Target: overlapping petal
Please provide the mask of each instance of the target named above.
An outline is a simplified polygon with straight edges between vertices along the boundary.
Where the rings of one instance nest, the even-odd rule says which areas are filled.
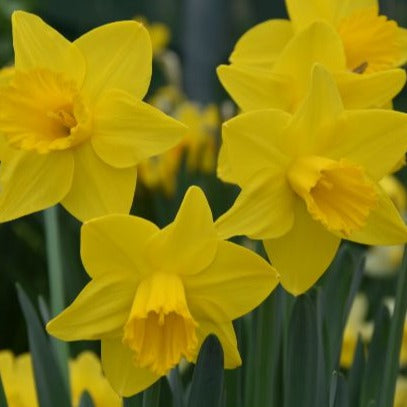
[[[71,152],[57,152],[45,155],[41,155],[28,151],[11,149],[5,146],[2,150],[2,160],[0,168],[0,186],[1,190],[0,201],[0,222],[9,221],[28,214],[39,211],[52,206],[56,204],[66,196],[71,187],[73,174],[73,158]]]
[[[205,197],[201,189],[194,187],[190,187],[186,193],[177,215],[172,223],[154,236],[153,236],[148,245],[146,254],[155,270],[171,271],[175,271],[179,274],[193,274],[199,272],[210,264],[213,260],[218,248],[218,238],[213,223],[211,210]],[[175,270],[170,270],[172,266]]]
[[[289,185],[283,172],[274,173],[266,171],[259,171],[248,184],[240,193],[232,207],[228,211],[218,218],[215,224],[220,237],[225,239],[238,235],[245,235],[257,239],[268,239],[278,237],[288,232],[292,227],[294,220],[293,202],[294,198],[294,194]]]
[[[286,166],[289,160],[282,146],[286,145],[285,134],[285,130],[289,123],[291,116],[287,113],[277,110],[262,110],[240,115],[235,118],[230,120],[223,125],[222,134],[223,143],[225,144],[225,153],[232,173],[231,175],[237,184],[242,185],[256,173],[263,169],[274,169],[278,171]]]
[[[139,367],[135,365],[132,351],[122,343],[121,338],[116,338],[112,339],[102,339],[101,354],[103,370],[113,389],[122,397],[128,397],[144,390],[160,378],[159,376],[153,373],[149,369]]]
[[[341,239],[329,232],[318,222],[313,220],[309,214],[302,200],[297,198],[295,208],[295,220],[292,229],[286,234],[280,238],[264,241],[264,246],[272,264],[279,270],[281,283],[286,290],[295,296],[303,293],[309,289],[321,276],[325,271],[333,259],[339,246]]]
[[[118,329],[120,333],[126,321],[133,301],[137,286],[129,280],[124,280],[121,276],[117,276],[112,272],[88,283],[76,298],[74,302],[47,324],[47,331],[51,334],[65,341],[98,339],[117,335]]]
[[[265,299],[278,283],[278,274],[268,263],[255,253],[245,248],[229,242],[221,241],[218,246],[218,250],[214,260],[205,270],[192,275],[184,276],[183,280],[185,285],[188,304],[192,314],[199,320],[210,320],[218,322],[226,322],[237,318],[253,309]]]
[[[94,115],[94,133],[91,141],[94,148],[99,157],[111,166],[119,168],[131,167],[152,156],[160,154],[177,144],[185,134],[186,126],[166,115],[155,108],[135,98],[130,94],[117,90],[111,90],[104,93],[96,107]]]
[[[350,72],[344,72],[336,73],[335,77],[345,108],[350,109],[375,108],[382,108],[400,92],[406,81],[406,74],[404,70],[398,69],[392,69],[390,70],[377,72],[363,75]]]
[[[237,64],[235,65],[222,65],[217,68],[217,73],[221,83],[241,109],[245,111],[272,108],[288,111],[292,110],[292,107],[295,91],[291,78],[286,75],[271,72],[250,67],[242,67]]]
[[[83,221],[96,217],[112,213],[129,213],[132,203],[134,195],[136,180],[136,168],[117,169],[110,166],[105,163],[97,156],[89,142],[85,142],[74,150],[74,172],[71,189],[68,194],[61,202],[64,207],[77,218]]]
[[[141,100],[145,96],[151,79],[152,59],[152,49],[149,34],[142,24],[132,21],[123,21],[103,25],[88,32],[73,42],[81,51],[86,59],[86,75],[82,91],[92,101],[96,100],[102,91],[114,88],[128,92],[136,98]]]
[[[345,158],[364,167],[367,173],[376,180],[380,180],[385,175],[391,172],[404,155],[407,148],[407,116],[403,113],[392,111],[371,109],[373,110],[349,111],[344,112],[337,124],[334,132],[335,136],[331,140],[331,145],[327,145],[325,151],[326,155],[334,159]]]
[[[238,41],[230,58],[230,62],[234,64],[252,66],[264,68],[270,68],[273,64],[292,36],[293,32],[291,22],[287,20],[277,20],[276,19],[266,21],[257,25],[246,32]]]
[[[159,231],[158,227],[154,224],[141,218],[127,215],[109,215],[102,218],[92,220],[87,222],[82,226],[81,233],[81,255],[82,261],[87,272],[92,278],[97,278],[112,273],[125,279],[129,279],[136,282],[149,271],[148,266],[145,262],[144,255],[148,240]]]
[[[359,243],[373,245],[393,245],[407,242],[407,227],[399,212],[388,195],[378,187],[377,191],[378,195],[378,200],[376,208],[371,211],[367,220],[366,224],[363,228],[352,233],[347,239]]]
[[[15,67],[19,70],[25,70],[43,68],[56,72],[62,72],[70,79],[75,81],[78,86],[82,84],[85,74],[86,65],[83,57],[77,46],[66,39],[54,29],[45,23],[42,19],[35,15],[21,11],[17,11],[12,14],[13,37],[13,41],[15,56]]]

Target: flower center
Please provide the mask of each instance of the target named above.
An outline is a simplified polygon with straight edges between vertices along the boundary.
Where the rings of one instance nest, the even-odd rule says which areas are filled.
[[[123,343],[135,352],[135,361],[139,366],[148,368],[158,375],[163,375],[175,365],[184,357],[191,360],[197,347],[196,323],[190,313],[187,305],[183,283],[177,275],[164,273],[155,273],[149,278],[142,281],[138,287],[128,320],[124,328]]]
[[[374,185],[366,176],[363,169],[342,159],[337,161],[315,156],[298,158],[289,168],[287,176],[292,189],[305,201],[309,213],[316,220],[321,222],[328,230],[341,233],[349,237],[352,232],[363,227],[370,212],[375,207],[377,200],[377,195]]]
[[[9,85],[2,89],[2,95],[0,121],[0,130],[6,137],[12,147],[25,150],[35,150],[39,153],[43,154],[51,151],[68,149],[84,141],[90,134],[90,125],[89,116],[74,83],[66,78],[62,74],[43,69],[37,69],[26,72],[16,71]]]
[[[338,30],[343,42],[347,59],[348,69],[358,73],[370,73],[384,70],[396,67],[401,57],[401,44],[399,38],[399,29],[397,23],[392,20],[388,20],[386,16],[378,15],[376,8],[367,8],[357,11],[340,21]]]

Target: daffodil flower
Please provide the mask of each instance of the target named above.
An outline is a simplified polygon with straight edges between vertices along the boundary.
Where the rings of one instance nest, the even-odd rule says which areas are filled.
[[[362,73],[370,73],[394,68],[403,65],[407,60],[407,30],[398,26],[394,20],[388,20],[386,16],[379,15],[379,0],[285,0],[290,20],[275,19],[264,22],[254,27],[245,33],[238,42],[230,58],[233,64],[270,68],[275,62],[282,51],[294,34],[306,28],[316,21],[324,21],[330,24],[338,32],[344,47],[346,59],[347,70]]]
[[[136,183],[136,166],[142,160],[171,148],[182,138],[184,126],[142,101],[150,83],[152,54],[148,33],[142,25],[132,20],[104,25],[87,33],[72,43],[36,16],[25,12],[15,12],[12,17],[15,58],[15,71],[7,86],[0,88],[0,133],[2,137],[0,152],[0,221],[7,221],[51,206],[59,202],[78,219],[83,220],[109,213],[129,213]]]
[[[122,406],[122,402],[119,396],[114,392],[106,379],[103,375],[99,358],[91,352],[85,351],[80,354],[74,359],[69,360],[69,373],[72,402],[73,407],[79,406],[81,396],[86,390],[90,395],[95,407],[118,407]],[[38,407],[38,399],[34,377],[33,367],[31,355],[26,353],[15,357],[10,351],[4,350],[0,352],[0,374],[7,401],[9,407]]]
[[[211,211],[202,191],[196,187],[190,187],[173,223],[161,230],[150,221],[127,215],[110,215],[86,222],[82,228],[81,239],[81,255],[85,268],[92,279],[71,305],[47,325],[48,332],[62,340],[101,339],[103,369],[112,386],[120,395],[128,396],[141,391],[163,376],[183,358],[194,362],[203,339],[210,333],[216,334],[223,346],[225,354],[225,368],[233,368],[239,366],[241,362],[231,321],[248,312],[264,300],[277,284],[277,273],[267,262],[251,251],[235,244],[220,240],[213,223]]]
[[[344,105],[346,109],[380,107],[389,103],[399,92],[405,84],[406,75],[403,69],[391,69],[362,75],[348,70],[345,50],[340,36],[332,26],[326,22],[320,21],[313,23],[293,37],[269,68],[248,66],[237,63],[218,67],[217,72],[222,84],[243,111],[272,108],[281,109],[290,112],[295,112],[305,95],[309,86],[311,69],[315,63],[319,63],[332,73],[338,86]]]
[[[266,251],[274,266],[279,270],[282,284],[288,291],[296,295],[304,292],[313,285],[326,269],[334,257],[342,238],[361,243],[376,245],[400,244],[407,241],[407,228],[391,200],[380,188],[378,181],[392,170],[407,148],[407,115],[399,112],[375,109],[369,110],[345,110],[333,79],[322,66],[316,65],[313,70],[310,90],[302,105],[294,115],[278,110],[269,109],[245,113],[225,123],[223,127],[223,152],[219,157],[218,174],[224,181],[236,183],[242,190],[232,208],[219,218],[216,224],[221,237],[226,238],[236,235],[244,235],[263,240]]]

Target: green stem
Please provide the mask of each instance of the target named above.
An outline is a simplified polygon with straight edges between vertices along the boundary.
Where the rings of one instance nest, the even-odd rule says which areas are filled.
[[[397,378],[399,373],[399,358],[402,341],[407,305],[407,250],[405,246],[402,266],[398,277],[394,313],[391,322],[389,339],[387,351],[387,357],[383,374],[383,384],[379,406],[382,407],[392,407],[394,402],[394,396]]]
[[[44,211],[46,246],[49,286],[50,296],[51,316],[53,317],[63,310],[65,304],[64,297],[63,259],[62,255],[59,223],[58,218],[58,208],[55,206]],[[64,342],[54,339],[53,338],[52,343],[55,349],[57,358],[61,371],[66,383],[69,383],[68,364],[68,356],[69,354],[68,345]]]

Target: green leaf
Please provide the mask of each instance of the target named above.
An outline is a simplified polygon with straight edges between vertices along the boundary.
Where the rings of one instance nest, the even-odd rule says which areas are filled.
[[[364,356],[365,347],[360,336],[355,349],[354,358],[351,368],[348,375],[349,387],[349,401],[351,406],[359,406],[361,397],[362,380],[364,375],[365,367],[365,354]]]
[[[373,402],[377,403],[379,399],[382,388],[383,376],[384,369],[387,357],[386,353],[387,349],[390,326],[390,319],[389,312],[386,306],[383,305],[379,310],[375,322],[375,326],[373,336],[369,348],[364,378],[363,379],[361,401],[361,407],[368,407]]]
[[[199,353],[197,363],[194,370],[188,403],[188,407],[220,407],[222,398],[224,374],[223,349],[217,337],[213,335],[209,335],[204,342]]]
[[[143,401],[143,393],[139,393],[129,398],[123,398],[123,407],[142,407]]]
[[[316,403],[317,371],[318,342],[316,312],[315,307],[308,295],[302,295],[297,298],[292,313],[287,341],[285,373],[284,404],[285,407],[315,407]]]
[[[161,384],[162,379],[156,381],[153,385],[143,392],[143,402],[142,406],[145,407],[158,407],[159,405],[160,398]]]
[[[86,391],[84,391],[81,396],[80,398],[79,407],[94,407],[94,404],[92,398],[88,392]]]
[[[349,390],[348,385],[344,376],[339,372],[335,371],[332,376],[331,382],[330,393],[330,400],[329,407],[350,407],[349,400]]]
[[[383,376],[379,406],[392,406],[394,402],[394,397],[396,385],[397,377],[399,373],[399,359],[402,342],[404,325],[406,320],[407,300],[407,249],[405,246],[402,266],[398,278],[394,312],[391,320],[390,329],[390,334],[387,347],[384,351],[386,355],[386,359],[383,372]]]
[[[41,407],[71,407],[70,396],[67,383],[63,381],[61,373],[50,343],[37,314],[30,301],[21,287],[17,284],[17,292],[20,304],[25,320],[28,332],[28,339],[33,363],[33,367],[39,403]]]
[[[171,390],[173,402],[173,407],[184,407],[184,392],[178,368],[178,366],[175,366],[170,372],[167,377],[169,386]]]
[[[4,389],[3,384],[1,378],[1,374],[0,376],[0,407],[8,407],[8,405]]]
[[[321,307],[323,314],[325,339],[324,337],[326,356],[326,369],[325,374],[328,378],[336,368],[337,370],[343,339],[343,333],[352,304],[357,293],[363,276],[363,262],[365,249],[354,244],[343,243],[334,261],[325,276],[323,287],[321,293],[323,303]]]

